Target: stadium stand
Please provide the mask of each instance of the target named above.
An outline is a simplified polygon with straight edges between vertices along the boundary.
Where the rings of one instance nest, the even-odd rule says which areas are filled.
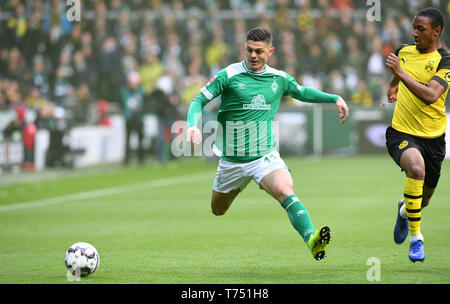
[[[152,102],[152,93],[157,89],[167,94],[174,115],[165,115],[164,120],[182,118],[188,104],[206,81],[227,64],[243,59],[241,44],[248,29],[257,26],[266,26],[274,32],[276,53],[271,59],[270,64],[291,74],[303,85],[342,95],[352,107],[372,108],[385,102],[385,92],[390,76],[384,65],[384,57],[402,43],[412,42],[410,21],[419,7],[434,6],[439,8],[449,21],[450,4],[437,0],[395,0],[381,6],[380,20],[372,21],[365,17],[369,8],[365,1],[339,0],[231,0],[215,1],[199,0],[147,1],[141,0],[81,1],[80,21],[69,21],[66,13],[69,7],[64,0],[8,0],[0,2],[0,141],[23,136],[24,140],[43,127],[60,137],[68,129],[75,126],[105,124],[108,114],[120,113],[120,90],[131,72],[139,72],[146,103],[144,111],[151,113],[162,107]],[[448,31],[444,31],[442,41],[446,48],[450,40]],[[63,145],[58,139],[57,150],[64,150]],[[24,167],[33,170],[32,164]],[[35,129],[25,126],[35,124]],[[20,157],[26,160],[28,153]]]

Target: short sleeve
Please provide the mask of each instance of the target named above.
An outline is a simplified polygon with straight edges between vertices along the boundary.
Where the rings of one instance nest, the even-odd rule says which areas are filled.
[[[437,68],[436,74],[432,77],[432,80],[434,80],[441,84],[444,87],[445,91],[448,87],[450,83],[450,54],[444,49],[439,49],[439,53],[443,56]]]
[[[394,52],[395,55],[398,56],[401,49],[409,45],[407,44],[403,44],[399,46]]]

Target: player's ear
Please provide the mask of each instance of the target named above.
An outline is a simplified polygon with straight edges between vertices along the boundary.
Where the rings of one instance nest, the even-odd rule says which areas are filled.
[[[269,50],[269,56],[271,56],[274,51],[274,47],[270,47]]]
[[[434,32],[436,36],[437,37],[439,38],[442,31],[442,27],[441,26],[437,26],[434,28]]]

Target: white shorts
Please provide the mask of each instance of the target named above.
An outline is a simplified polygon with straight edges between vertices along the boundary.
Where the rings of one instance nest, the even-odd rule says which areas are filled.
[[[222,193],[228,193],[231,191],[238,189],[242,192],[252,179],[259,185],[262,179],[268,174],[277,169],[282,168],[288,169],[285,163],[281,158],[277,151],[274,151],[254,161],[246,163],[239,163],[231,162],[221,159],[220,159],[215,180],[213,186],[214,191]]]

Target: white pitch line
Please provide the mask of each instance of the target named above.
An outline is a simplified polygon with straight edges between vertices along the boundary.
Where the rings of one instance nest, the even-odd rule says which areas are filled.
[[[177,177],[158,180],[154,180],[137,184],[123,186],[76,193],[62,196],[38,200],[0,206],[0,212],[29,208],[52,205],[78,200],[88,199],[110,195],[119,194],[134,191],[145,190],[151,188],[168,186],[176,184],[183,184],[193,182],[203,178],[210,177],[212,173],[208,172],[209,173],[204,173]]]

